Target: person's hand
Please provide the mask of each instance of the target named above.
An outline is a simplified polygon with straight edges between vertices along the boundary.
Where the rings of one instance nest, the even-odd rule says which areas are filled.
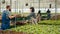
[[[0,16],[0,20],[2,20],[2,16]]]
[[[14,14],[15,18],[17,15],[18,14]]]

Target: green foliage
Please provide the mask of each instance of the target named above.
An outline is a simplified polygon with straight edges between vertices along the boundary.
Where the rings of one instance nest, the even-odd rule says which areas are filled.
[[[44,21],[40,21],[39,24],[49,24],[56,25],[60,25],[60,20],[42,20]]]
[[[11,28],[11,30],[18,32],[24,32],[36,34],[60,34],[60,25],[44,25],[36,24],[38,25],[30,24],[28,25],[24,25],[16,27],[16,30],[15,28]]]

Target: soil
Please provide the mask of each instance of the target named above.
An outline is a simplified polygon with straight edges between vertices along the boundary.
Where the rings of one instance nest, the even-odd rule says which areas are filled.
[[[25,25],[27,23],[21,22],[17,22],[16,25]]]
[[[28,34],[24,32],[20,32],[10,31],[4,31],[0,30],[0,34]]]

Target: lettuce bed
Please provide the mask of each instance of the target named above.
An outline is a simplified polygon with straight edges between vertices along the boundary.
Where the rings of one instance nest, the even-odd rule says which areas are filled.
[[[25,25],[16,27],[16,30],[15,28],[11,28],[11,30],[18,32],[26,32],[32,34],[30,33],[37,34],[60,34],[60,25],[44,25],[36,24],[38,25],[33,25],[29,24],[31,25]]]
[[[17,27],[15,29],[14,27],[9,29],[16,32],[26,32],[30,34],[33,34],[31,33],[36,34],[60,34],[60,20],[44,20],[39,22],[38,23],[37,25],[31,24],[21,25],[17,25]]]
[[[44,20],[37,23],[42,24],[53,25],[60,25],[60,20]]]

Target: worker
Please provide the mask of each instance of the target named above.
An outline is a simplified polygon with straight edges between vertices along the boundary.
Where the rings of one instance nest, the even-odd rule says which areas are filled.
[[[51,17],[51,12],[48,8],[47,13],[47,19],[48,21]]]
[[[39,10],[37,14],[37,22],[40,22],[41,18],[41,10]]]
[[[32,24],[37,24],[36,15],[35,16],[35,11],[34,7],[30,7],[30,11],[32,12],[28,15],[28,20],[32,22]]]
[[[10,19],[14,18],[16,15],[12,16],[11,15],[11,9],[10,5],[7,5],[6,8],[7,9],[3,11],[2,16],[2,20],[1,29],[4,30],[11,28],[10,27]]]

